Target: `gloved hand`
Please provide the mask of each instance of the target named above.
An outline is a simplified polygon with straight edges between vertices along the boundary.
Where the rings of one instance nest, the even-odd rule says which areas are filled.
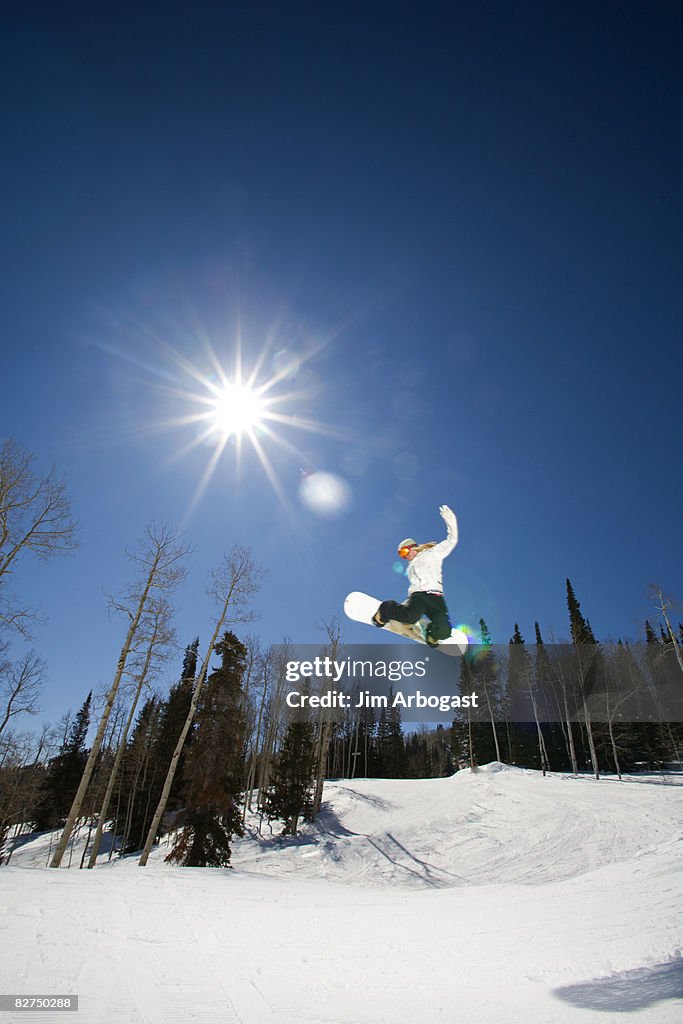
[[[449,506],[444,504],[439,507],[439,512],[441,516],[444,520],[455,519],[455,514]]]

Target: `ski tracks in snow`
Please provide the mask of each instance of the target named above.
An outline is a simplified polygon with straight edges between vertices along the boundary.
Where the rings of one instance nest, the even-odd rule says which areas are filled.
[[[253,844],[244,841],[236,846],[233,864],[242,868],[355,883],[371,887],[433,888],[509,884],[535,885],[565,880],[639,855],[645,849],[655,849],[676,831],[671,814],[671,792],[663,800],[661,788],[608,780],[554,776],[496,765],[473,773],[466,771],[444,780],[359,780],[327,783],[324,811],[314,825],[305,825],[301,837],[280,841],[277,858],[254,857]],[[683,812],[683,786],[678,799]]]

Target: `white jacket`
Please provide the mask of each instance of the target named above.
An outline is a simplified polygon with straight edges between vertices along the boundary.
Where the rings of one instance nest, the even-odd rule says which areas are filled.
[[[439,594],[443,594],[442,561],[452,552],[458,541],[458,529],[455,514],[448,508],[441,513],[447,528],[447,536],[445,540],[417,554],[409,563],[407,569],[407,575],[409,582],[408,595],[418,592],[435,592]]]

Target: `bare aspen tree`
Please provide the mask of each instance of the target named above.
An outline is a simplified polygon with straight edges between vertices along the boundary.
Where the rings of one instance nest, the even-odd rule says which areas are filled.
[[[142,574],[130,588],[118,607],[129,619],[129,626],[119,657],[113,680],[108,692],[97,732],[90,751],[82,777],[50,866],[57,869],[60,865],[82,805],[100,751],[110,715],[130,656],[140,639],[139,630],[151,603],[161,594],[168,594],[185,578],[186,572],[181,563],[190,550],[168,526],[151,524],[147,529],[138,551],[128,556],[140,567]]]
[[[358,753],[358,740],[360,715],[356,714],[352,716],[348,748],[348,758],[346,778],[355,778],[355,766]]]
[[[119,738],[115,756],[100,810],[92,848],[88,864],[89,870],[96,865],[103,830],[112,796],[125,750],[129,733],[143,688],[148,685],[158,664],[168,656],[175,637],[171,624],[173,610],[166,598],[162,597],[151,602],[141,624],[141,632],[144,636],[144,646],[139,667],[135,672],[136,686],[125,723]]]
[[[496,722],[501,711],[502,696],[499,677],[499,668],[496,661],[488,628],[484,619],[480,619],[480,650],[482,657],[475,665],[475,672],[476,686],[483,688],[485,704],[490,722],[496,754],[496,761],[502,761]]]
[[[155,732],[159,721],[159,700],[155,698],[149,719],[146,723],[141,741],[138,745],[138,749],[134,751],[133,776],[125,813],[123,832],[120,847],[122,856],[128,845],[131,830],[135,799],[140,792],[145,792],[149,795],[146,803],[145,818],[150,811],[149,789],[147,785],[147,778],[150,767],[150,760]],[[110,858],[114,851],[110,850]]]
[[[251,762],[247,784],[247,797],[252,801],[256,772],[258,764],[258,785],[256,805],[259,815],[259,823],[258,830],[260,835],[265,816],[274,765],[277,757],[276,752],[287,728],[287,714],[286,695],[289,685],[286,680],[286,666],[291,657],[292,650],[290,638],[284,638],[282,644],[272,647],[263,655],[261,665],[261,676],[262,690],[256,729],[257,737],[262,737],[261,745],[255,747],[256,755]]]
[[[251,709],[251,694],[254,678],[257,673],[261,657],[261,652],[259,642],[257,637],[253,635],[249,635],[242,642],[246,650],[246,658],[243,681],[243,701],[247,715],[248,715]]]
[[[275,654],[272,648],[269,653],[267,665],[268,676],[264,675],[264,696],[267,721],[265,726],[264,739],[259,761],[259,794],[257,803],[260,813],[259,834],[261,831],[276,753],[280,738],[284,735],[287,725],[287,716],[286,693],[289,686],[286,679],[286,666],[291,657],[292,650],[290,638],[285,638]],[[270,687],[270,676],[274,679],[274,686]]]
[[[148,832],[145,845],[138,866],[146,866],[168,799],[180,756],[195,715],[199,698],[206,680],[211,657],[219,635],[226,624],[253,621],[255,615],[245,607],[258,590],[264,571],[253,561],[250,549],[236,544],[228,555],[224,556],[222,565],[211,573],[211,581],[208,592],[220,609],[194,689],[190,707],[174,751],[160,798]]]
[[[481,684],[483,690],[486,708],[488,712],[496,754],[496,760],[500,762],[502,760],[496,725],[496,713],[493,698],[490,687],[493,683],[492,679],[486,670],[487,666],[484,661],[482,673],[477,676],[477,682]]]
[[[583,713],[584,724],[594,776],[596,780],[600,780],[600,773],[597,752],[595,745],[589,707],[588,697],[592,685],[589,681],[592,673],[596,672],[598,660],[602,660],[601,652],[590,649],[587,644],[582,646],[577,644],[576,651],[578,670],[578,676],[581,695],[581,702]]]
[[[539,718],[538,705],[533,686],[530,665],[526,666],[526,674],[528,689],[532,705],[537,734],[537,738],[539,750],[539,757],[542,769],[543,776],[545,776],[550,766],[543,732]]]
[[[37,617],[35,610],[19,605],[6,589],[10,576],[14,577],[21,558],[31,553],[43,561],[76,548],[76,524],[71,516],[71,508],[64,481],[58,478],[54,469],[42,476],[34,467],[34,456],[11,439],[7,439],[0,449],[0,623],[12,628],[26,636],[30,636],[32,623]]]
[[[671,598],[666,596],[658,585],[651,585],[650,589],[653,598],[658,601],[656,607],[665,622],[670,641],[673,644],[679,666],[683,672],[683,652],[679,641],[671,625],[668,613],[668,609],[673,608],[673,602]]]
[[[328,753],[333,730],[333,720],[329,709],[320,708],[314,761],[315,765],[315,783],[311,814],[313,818],[318,814],[321,808]],[[341,627],[338,619],[334,617],[321,625],[327,636],[329,643],[324,650],[324,655],[329,655],[332,661],[336,660],[341,638]]]
[[[628,646],[612,645],[605,650],[606,674],[604,692],[601,696],[601,714],[605,716],[612,754],[618,779],[622,781],[622,774],[617,737],[615,733],[615,723],[620,721],[622,710],[627,709],[631,700],[642,693],[645,682],[643,676],[638,676],[635,663]],[[628,679],[628,689],[626,684]]]
[[[246,660],[243,678],[242,701],[245,719],[245,740],[243,789],[245,793],[245,797],[242,820],[246,814],[250,770],[247,765],[254,760],[254,755],[258,745],[258,736],[255,737],[257,713],[254,697],[254,689],[255,681],[259,675],[262,656],[258,638],[253,635],[249,635],[242,641],[246,650]]]
[[[37,703],[41,687],[44,681],[45,671],[45,662],[31,649],[14,663],[5,662],[0,667],[0,735],[13,717],[20,714],[36,714],[39,710]]]
[[[534,688],[534,677],[531,658],[524,644],[511,644],[507,655],[508,663],[508,691],[513,676],[518,683],[521,691],[526,690],[535,723],[540,763],[543,775],[545,776],[548,768],[548,757],[539,715],[538,703]],[[508,739],[508,750],[510,750],[510,743]]]
[[[268,652],[260,654],[258,661],[258,669],[262,685],[256,720],[253,731],[251,751],[245,789],[245,798],[243,812],[243,821],[246,820],[247,811],[252,811],[253,794],[255,786],[257,763],[261,754],[261,744],[262,728],[270,682],[273,653],[271,648]]]
[[[578,775],[578,763],[570,710],[567,680],[563,671],[561,658],[557,654],[558,646],[551,630],[551,641],[554,647],[555,654],[551,662],[543,648],[543,673],[545,680],[550,686],[559,715],[559,719],[563,732],[566,747],[572,767],[572,774]],[[562,700],[559,699],[556,683],[558,684]],[[540,653],[537,652],[537,666]]]
[[[658,670],[660,658],[666,652],[661,652],[653,657],[649,644],[636,648],[636,652],[639,669],[646,681],[648,703],[652,702],[652,707],[660,721],[662,730],[666,733],[669,743],[672,758],[683,768],[683,759],[679,742],[672,729],[671,712],[663,706],[658,677]]]

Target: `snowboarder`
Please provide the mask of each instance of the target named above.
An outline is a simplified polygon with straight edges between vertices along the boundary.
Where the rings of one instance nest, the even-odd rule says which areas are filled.
[[[457,521],[454,513],[446,504],[438,508],[447,528],[447,538],[439,543],[431,542],[419,544],[411,538],[407,538],[398,545],[398,555],[409,563],[407,570],[409,583],[408,598],[403,604],[389,599],[382,602],[372,619],[373,624],[381,628],[390,620],[406,624],[416,624],[424,615],[429,621],[425,633],[425,640],[430,646],[437,647],[439,641],[450,637],[452,628],[446,603],[443,593],[442,563],[458,543]]]

